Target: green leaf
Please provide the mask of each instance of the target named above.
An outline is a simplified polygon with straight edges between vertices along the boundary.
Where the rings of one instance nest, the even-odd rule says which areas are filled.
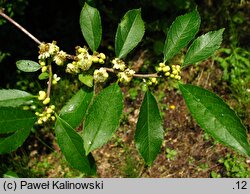
[[[21,106],[19,105],[29,104],[34,97],[34,96],[24,91],[19,90],[15,89],[3,89],[1,90],[0,91],[0,106],[3,107],[16,107]]]
[[[235,113],[223,100],[213,93],[209,91],[199,87],[191,85],[185,84],[186,85],[179,84],[179,87],[186,102],[188,108],[198,124],[203,129],[215,139],[225,145],[230,147],[239,152],[250,156],[250,146],[248,142],[247,137],[246,129],[243,125],[238,117]]]
[[[11,152],[15,150],[21,146],[27,138],[29,136],[30,132],[32,126],[26,127],[28,126],[26,126],[17,130],[12,134],[6,137],[2,138],[0,138],[0,154],[10,153]]]
[[[38,63],[30,60],[20,60],[16,62],[17,68],[22,71],[27,72],[34,72],[38,71],[41,67]]]
[[[34,124],[36,120],[36,116],[32,113],[28,111],[18,109],[10,107],[0,107],[0,134],[9,133],[10,133],[14,132],[18,130],[25,129],[31,130],[31,129]]]
[[[135,48],[142,39],[145,30],[144,23],[141,17],[141,10],[139,9],[134,9],[129,11],[124,15],[124,16],[121,22],[118,27],[116,34],[115,41],[115,49],[116,57],[121,58],[125,57],[133,48]]]
[[[98,48],[101,42],[102,36],[102,30],[101,19],[99,11],[97,9],[90,6],[86,3],[85,4],[80,14],[80,25],[82,33],[87,43],[92,51],[96,51]]]
[[[73,128],[75,128],[79,126],[85,116],[85,115],[93,97],[93,89],[87,88],[82,88],[84,89],[80,89],[69,101],[62,109],[60,113],[60,117],[64,120]]]
[[[79,170],[84,173],[89,175],[93,175],[96,174],[96,168],[94,160],[92,155],[90,154],[86,157],[85,152],[83,145],[84,145],[83,140],[81,137],[66,121],[59,117],[57,117],[57,119],[55,127],[55,131],[58,143],[59,146],[66,159],[72,167]]]
[[[145,94],[140,110],[140,112],[136,128],[135,137],[135,143],[138,150],[145,161],[147,165],[152,165],[152,164],[160,150],[162,143],[164,130],[163,132],[162,122],[158,107],[157,102],[155,98],[151,93],[152,92],[147,91]]]
[[[84,84],[89,87],[93,87],[93,76],[91,75],[79,74],[78,79]]]
[[[193,64],[200,61],[205,59],[209,57],[220,47],[222,40],[222,36],[224,29],[224,28],[217,31],[213,31],[206,33],[206,34],[199,37],[195,40],[193,42],[189,48],[186,55],[184,60],[183,67],[185,67],[190,64]]]
[[[42,73],[38,76],[39,81],[40,80],[44,80],[49,78],[49,74],[46,72],[44,72]]]
[[[9,170],[7,172],[3,174],[3,178],[19,178],[19,177],[16,173],[16,172]]]
[[[175,55],[191,41],[195,36],[199,29],[200,25],[200,18],[199,14],[197,10],[193,11],[193,12],[177,17],[170,27],[170,28],[167,35],[163,52],[164,56],[164,62],[165,62],[170,59]]]
[[[115,83],[104,89],[103,89],[95,99],[87,114],[84,126],[84,131],[83,136],[84,142],[84,146],[87,154],[96,148],[100,147],[104,144],[111,138],[114,131],[118,128],[123,108],[123,98],[121,90],[117,83]]]

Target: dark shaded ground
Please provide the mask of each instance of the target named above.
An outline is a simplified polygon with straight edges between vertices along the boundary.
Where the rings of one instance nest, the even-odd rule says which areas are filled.
[[[136,175],[140,177],[162,177],[181,178],[210,177],[211,170],[225,174],[223,166],[217,161],[228,153],[233,153],[231,150],[215,142],[205,134],[191,117],[191,116],[187,109],[184,101],[178,90],[169,90],[165,87],[164,92],[165,96],[160,103],[167,105],[163,115],[165,132],[164,142],[160,153],[154,163],[150,168],[145,168],[143,163],[135,148],[133,140],[133,136],[138,116],[140,103],[142,99],[141,94],[136,101],[125,108],[125,112],[131,112],[131,105],[134,109],[133,110],[128,118],[128,122],[125,126],[121,126],[117,135],[122,141],[128,151],[126,153],[123,148],[115,145],[116,141],[115,139],[101,149],[96,151],[94,155],[97,161],[98,171],[99,176],[104,177],[122,177],[131,176],[131,174],[126,172],[126,165],[132,165],[134,169],[132,175]],[[198,71],[191,68],[189,68],[183,73],[184,81],[191,81],[196,84],[208,89],[219,90],[217,93],[225,99],[229,98],[225,84],[220,81],[221,73],[220,69],[209,61],[202,64]],[[174,149],[177,153],[176,157],[172,160],[166,158],[165,148]],[[175,108],[170,108],[174,105]]]
[[[185,103],[179,91],[163,84],[158,87],[160,88],[154,92],[156,96],[164,94],[159,101],[160,107],[164,121],[165,136],[161,151],[151,167],[145,167],[142,159],[139,155],[134,144],[134,132],[141,102],[143,94],[140,90],[135,100],[131,100],[127,92],[128,88],[126,86],[122,88],[124,92],[125,100],[124,116],[122,120],[121,125],[111,140],[103,147],[93,152],[97,165],[98,177],[146,177],[157,178],[161,177],[176,178],[204,178],[211,177],[211,171],[217,172],[226,178],[226,171],[222,164],[217,161],[226,156],[228,153],[235,154],[232,150],[227,148],[216,142],[203,132],[192,118],[186,107]],[[183,72],[183,81],[192,83],[214,91],[224,99],[229,102],[235,102],[230,97],[226,84],[222,82],[220,78],[222,74],[221,70],[209,60],[205,62],[198,68],[189,68]],[[52,167],[46,172],[46,176],[51,177],[61,177],[70,176],[70,169],[67,164],[60,162],[62,155],[56,156],[53,154],[39,156],[38,161],[30,160],[30,167],[35,166],[40,159],[40,163],[45,160],[51,163]],[[177,152],[176,156],[172,158],[166,158],[166,147]],[[244,119],[249,129],[248,121],[249,116]],[[59,151],[55,142],[54,148]],[[231,103],[232,106],[236,106],[236,104]]]
[[[144,163],[137,151],[134,144],[134,133],[141,103],[143,96],[143,92],[138,88],[138,94],[135,100],[132,100],[128,92],[129,86],[122,86],[125,101],[124,114],[120,126],[117,131],[109,142],[101,148],[94,151],[93,154],[97,164],[97,177],[145,177],[158,178],[162,177],[175,178],[196,178],[194,177],[205,178],[210,177],[212,171],[219,173],[224,177],[227,177],[225,168],[218,160],[225,157],[228,153],[235,154],[232,150],[225,147],[211,139],[196,123],[192,118],[179,91],[166,82],[160,85],[154,92],[155,96],[157,97],[164,122],[165,135],[161,151],[151,167],[144,166]],[[1,170],[11,169],[22,177],[81,177],[84,175],[71,168],[67,163],[61,153],[53,133],[51,130],[38,132],[39,137],[30,136],[22,148],[10,155],[3,155],[1,160],[7,166]],[[215,92],[220,96],[234,108],[237,107],[236,100],[231,98],[226,84],[221,79],[222,73],[219,67],[210,60],[203,62],[199,67],[191,67],[184,70],[182,74],[184,82],[192,83],[200,86]],[[166,147],[176,151],[176,156],[171,158],[166,157]],[[249,107],[246,113],[247,117],[242,118],[248,129],[250,128],[249,121]],[[248,164],[250,169],[250,164],[248,159]]]

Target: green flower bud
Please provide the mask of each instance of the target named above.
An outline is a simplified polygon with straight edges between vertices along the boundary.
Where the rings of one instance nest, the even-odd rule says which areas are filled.
[[[105,54],[104,53],[100,53],[99,55],[102,60],[105,60],[106,58]]]
[[[106,63],[105,62],[103,59],[99,59],[99,63],[102,64]]]
[[[165,67],[166,65],[165,64],[161,62],[162,63],[159,63],[160,68],[161,67]]]
[[[31,108],[28,106],[23,106],[23,110],[29,110]]]
[[[45,91],[39,91],[39,93],[38,100],[42,100],[41,101],[45,99],[47,94],[46,93]]]
[[[49,114],[53,113],[54,112],[52,108],[48,107],[50,108],[47,108],[46,112]]]
[[[168,66],[164,66],[163,68],[162,66],[162,71],[165,72],[166,72],[170,71],[170,67]]]
[[[39,62],[41,66],[45,66],[46,65],[45,61],[41,60]]]
[[[98,63],[99,62],[99,58],[97,56],[93,56],[92,59],[92,60],[94,63]]]
[[[37,122],[39,125],[43,124],[43,122],[41,118],[39,118]]]
[[[50,98],[48,96],[43,102],[44,105],[48,104],[50,102]]]
[[[47,66],[43,66],[41,70],[42,72],[46,72],[48,68]]]

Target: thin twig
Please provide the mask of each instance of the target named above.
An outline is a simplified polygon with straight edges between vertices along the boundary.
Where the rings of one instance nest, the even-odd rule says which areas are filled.
[[[78,57],[73,55],[68,54],[66,55],[67,59],[76,60],[78,60]]]
[[[34,41],[38,44],[42,44],[42,42],[40,41],[23,27],[7,15],[5,14],[3,9],[1,7],[0,9],[0,15],[3,17],[22,31]],[[142,78],[146,78],[161,77],[156,73],[152,74],[134,74],[133,77]],[[52,75],[49,76],[48,84],[47,95],[48,98],[50,95],[51,85],[52,79]],[[77,60],[77,57],[72,55],[69,55],[68,53],[67,58],[73,60]],[[105,68],[106,70],[110,72],[115,73],[117,74],[118,72],[111,68]],[[52,72],[52,69],[50,64],[48,70],[50,75]]]
[[[51,89],[52,83],[52,79],[53,73],[52,75],[52,70],[51,61],[48,66],[49,78],[48,82],[46,83],[48,84],[47,91],[47,98],[51,97],[50,96]]]
[[[153,73],[155,74],[134,74],[133,77],[142,78],[147,78],[160,77],[157,73]]]
[[[156,73],[152,74],[134,74],[133,77],[142,78],[146,78],[157,77],[161,77]],[[117,75],[118,71],[113,70],[115,69],[109,68],[104,67],[105,70],[109,72],[116,73]]]
[[[22,31],[34,41],[38,44],[40,45],[41,43],[41,41],[40,41],[29,32],[23,27],[19,24],[16,22],[11,18],[7,15],[5,14],[2,8],[0,8],[0,15],[3,17],[18,28],[19,29]]]

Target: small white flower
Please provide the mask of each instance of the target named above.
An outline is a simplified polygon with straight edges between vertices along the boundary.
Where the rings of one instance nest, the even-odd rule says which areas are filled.
[[[41,43],[39,46],[39,54],[41,54],[37,57],[40,59],[45,59],[51,57],[53,57],[58,51],[59,53],[59,47],[57,46],[55,41],[51,42],[53,43]]]
[[[58,51],[59,53],[59,49],[60,50],[58,46],[57,46],[55,41],[51,42],[53,43],[47,43],[49,44],[49,48],[48,53],[49,51],[50,55],[55,55]]]
[[[58,74],[54,74],[53,77],[54,80],[59,81],[61,78],[56,75]]]
[[[83,69],[81,70],[86,71],[91,67],[92,63],[92,56],[87,53],[83,54],[85,53],[79,53],[81,54],[77,55],[77,57],[79,60],[78,59],[77,64],[78,68]]]
[[[93,75],[95,82],[99,83],[97,82],[104,82],[108,77],[109,76],[105,68],[100,68],[99,70],[95,70],[94,73],[94,77]]]
[[[119,80],[122,82],[127,83],[131,81],[133,77],[133,76],[135,73],[135,71],[130,69],[127,69],[123,72],[118,73]]]
[[[76,65],[73,64],[75,63],[68,63],[67,65],[66,72],[69,73],[79,73],[79,70]]]
[[[61,65],[63,65],[66,60],[67,55],[66,52],[62,51],[59,51],[54,57],[54,59],[53,59],[56,64],[60,66]]]
[[[126,63],[125,65],[124,61],[123,61],[118,58],[116,58],[112,60],[113,65],[113,69],[124,71],[126,67]]]
[[[57,83],[61,78],[56,75],[58,74],[54,74],[53,77],[52,84],[56,85]]]

